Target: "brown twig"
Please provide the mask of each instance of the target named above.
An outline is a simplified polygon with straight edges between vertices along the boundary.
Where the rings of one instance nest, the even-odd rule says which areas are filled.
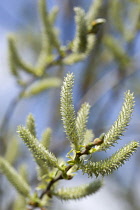
[[[53,184],[62,179],[64,179],[62,173],[56,178],[52,179],[49,183],[47,187],[42,193],[39,198],[42,199],[44,195],[49,195],[47,196],[51,197],[50,192],[50,190]],[[73,166],[69,165],[68,165],[65,170],[65,173],[69,171],[68,170]]]
[[[85,150],[81,152],[77,152],[75,158],[75,160],[80,158],[80,156],[85,155],[91,154],[89,152],[91,148],[97,145],[99,145],[103,143],[103,139],[96,138],[93,142],[86,146],[85,145]],[[52,197],[50,190],[53,185],[53,184],[62,179],[64,179],[63,175],[63,171],[59,176],[51,180],[44,191],[41,194],[39,198],[42,199],[44,195],[49,195],[47,196]],[[74,166],[72,165],[68,165],[65,170],[65,174]],[[68,176],[67,179],[69,180],[73,178],[72,176]]]

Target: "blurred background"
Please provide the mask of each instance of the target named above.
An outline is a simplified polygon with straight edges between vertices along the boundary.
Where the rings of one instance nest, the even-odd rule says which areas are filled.
[[[93,130],[95,137],[108,130],[117,117],[122,105],[125,91],[129,89],[134,92],[135,98],[135,108],[131,122],[127,131],[118,145],[106,152],[101,152],[96,155],[95,159],[103,159],[109,156],[119,148],[132,140],[140,141],[140,40],[140,0],[104,0],[98,16],[100,18],[105,18],[106,22],[97,35],[97,40],[94,48],[87,59],[72,66],[60,66],[49,68],[48,75],[59,75],[62,79],[68,71],[75,73],[74,99],[75,109],[78,110],[81,103],[88,101],[91,105],[91,110],[88,124],[88,128]],[[38,0],[22,0],[18,1],[14,0],[8,1],[0,1],[0,102],[0,123],[1,139],[0,146],[1,155],[4,154],[8,144],[13,138],[17,138],[16,131],[17,125],[21,124],[24,125],[28,114],[31,113],[35,116],[37,128],[38,138],[46,127],[51,127],[53,130],[53,135],[51,149],[56,155],[64,157],[69,150],[69,144],[65,136],[61,120],[59,108],[60,104],[59,100],[60,88],[48,90],[36,96],[18,101],[16,100],[21,89],[16,80],[10,71],[8,56],[7,34],[12,33],[16,34],[18,50],[21,56],[30,63],[34,64],[40,49],[40,21],[38,11]],[[53,200],[51,210],[63,209],[68,210],[86,209],[111,210],[140,210],[140,149],[125,165],[111,175],[105,178],[105,185],[97,194],[78,201],[62,202],[57,199]],[[86,12],[90,6],[91,0],[49,0],[47,1],[49,11],[56,5],[59,7],[59,11],[56,23],[55,23],[59,30],[60,41],[64,46],[74,39],[75,31],[74,13],[73,8],[77,6],[84,8]],[[26,163],[30,182],[34,185],[36,181],[35,164],[27,149],[19,139],[18,157],[14,164],[17,168],[20,164]],[[0,173],[0,210],[11,210],[15,192],[4,177]],[[62,181],[61,185],[73,186],[91,181],[80,173],[72,180],[68,182]],[[24,75],[26,79],[29,76]]]

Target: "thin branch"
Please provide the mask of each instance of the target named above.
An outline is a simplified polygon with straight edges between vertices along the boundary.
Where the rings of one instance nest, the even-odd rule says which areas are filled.
[[[64,179],[63,177],[63,173],[61,173],[58,177],[51,180],[46,188],[41,194],[39,198],[41,199],[45,196],[43,195],[49,195],[47,196],[52,197],[50,190],[54,183],[55,183],[60,180]],[[89,154],[89,150],[94,146],[98,145],[102,143],[102,140],[101,142],[99,138],[97,142],[97,139],[95,139],[91,144],[86,146],[84,151],[82,152],[80,152],[76,153],[76,155],[75,159],[79,159],[79,157],[83,155],[87,155]],[[66,173],[74,166],[72,165],[68,165],[65,170],[65,174]],[[70,179],[74,178],[70,176],[69,179]]]

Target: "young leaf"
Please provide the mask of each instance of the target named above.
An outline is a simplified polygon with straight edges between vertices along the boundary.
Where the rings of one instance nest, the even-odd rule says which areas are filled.
[[[64,188],[57,190],[55,190],[55,191],[51,193],[60,199],[65,200],[80,199],[84,197],[88,196],[94,193],[95,193],[102,187],[103,183],[101,180],[97,180],[92,182],[91,183],[82,185],[78,187]]]
[[[7,162],[4,158],[0,157],[0,171],[6,176],[9,181],[15,188],[19,193],[25,197],[29,197],[30,192],[30,188],[26,182],[25,181],[20,174],[18,174],[16,170]]]
[[[87,44],[86,55],[88,55],[94,47],[94,46],[96,39],[95,35],[91,34],[90,33],[87,37]]]
[[[89,31],[88,29],[88,34],[95,34],[99,31],[101,26],[102,26],[102,24],[106,22],[106,20],[102,18],[99,18],[97,19],[93,21],[92,21],[91,25],[91,29]]]
[[[94,0],[91,5],[88,12],[87,11],[86,18],[87,24],[89,31],[91,29],[92,25],[91,26],[92,21],[94,21],[97,17],[101,8],[102,4],[103,6],[103,1],[101,0]]]
[[[21,175],[24,180],[28,182],[28,169],[26,164],[23,164],[19,166],[18,171],[20,175]]]
[[[76,123],[77,132],[79,139],[79,144],[83,144],[85,132],[86,132],[86,127],[89,114],[90,109],[90,105],[88,103],[84,103],[81,107],[77,114]]]
[[[48,173],[49,168],[48,165],[44,164],[44,162],[36,157],[34,155],[37,165],[39,166],[38,169],[38,173],[39,177],[43,175]],[[28,114],[26,125],[30,132],[34,137],[36,137],[35,122],[34,118],[31,113],[29,116]],[[50,148],[49,147],[50,141],[51,131],[49,128],[45,130],[47,131],[44,133],[42,141],[40,142],[45,148],[46,149]]]
[[[39,80],[35,82],[25,90],[25,91],[22,95],[22,97],[30,97],[38,94],[48,89],[53,88],[59,87],[61,84],[61,80],[59,78],[55,78],[55,77],[53,78],[46,78]]]
[[[19,195],[16,197],[16,199],[13,204],[13,208],[11,209],[16,210],[25,210],[26,208],[26,200],[23,196]]]
[[[45,148],[42,144],[39,143],[38,139],[37,139],[31,134],[29,130],[22,126],[18,126],[18,131],[19,135],[24,142],[30,150],[35,159],[42,161],[44,167],[46,166],[47,168],[47,164],[51,165],[52,166],[57,167],[59,168],[57,159],[54,155],[54,154],[51,153],[47,150]]]
[[[86,51],[87,47],[87,27],[85,17],[85,13],[83,9],[77,7],[74,9],[76,14],[75,18],[76,24],[76,36],[73,42],[73,51],[76,53],[84,53]]]
[[[84,53],[71,53],[70,55],[66,56],[67,57],[63,59],[63,64],[67,65],[71,65],[75,63],[79,62],[85,59],[86,58],[86,54]]]
[[[116,170],[126,162],[124,161],[127,161],[133,153],[134,152],[136,151],[139,146],[139,142],[133,141],[127,145],[123,147],[115,153],[110,157],[104,160],[103,160],[96,162],[90,162],[84,165],[82,169],[85,174],[86,172],[89,176],[93,176],[94,173],[96,176],[100,175],[104,176],[113,173],[114,170]]]
[[[9,48],[9,53],[11,66],[11,70],[14,75],[18,76],[17,69],[15,69],[20,67],[22,69],[26,72],[30,74],[36,75],[37,77],[35,69],[31,66],[27,64],[23,61],[19,55],[17,50],[16,47],[15,40],[13,36],[9,36],[8,38]]]
[[[18,140],[14,138],[12,138],[9,142],[7,146],[7,149],[5,154],[4,157],[11,165],[16,161],[19,153],[18,151],[19,147]]]
[[[51,128],[47,128],[42,135],[42,138],[40,142],[46,149],[49,149],[51,136],[52,134],[52,129]]]
[[[84,136],[84,142],[83,140],[84,145],[89,144],[92,140],[93,142],[94,135],[93,131],[91,129],[87,129]]]
[[[26,203],[27,205],[25,197],[23,197],[23,196],[19,194],[20,195],[17,195],[15,200],[13,204],[13,210],[25,210],[26,208]],[[24,180],[28,182],[28,172],[27,165],[23,164],[19,166],[18,171],[20,175],[21,175]]]
[[[125,97],[123,105],[121,110],[117,119],[114,123],[110,129],[105,135],[103,144],[96,149],[99,150],[105,150],[109,148],[114,145],[117,141],[126,129],[127,125],[128,126],[132,113],[134,105],[134,97],[132,92],[131,94],[129,90],[125,93]]]
[[[78,147],[78,135],[76,130],[75,113],[73,102],[72,93],[72,89],[74,81],[74,78],[73,73],[68,73],[64,80],[63,85],[61,89],[61,99],[60,97],[61,102],[60,109],[62,117],[62,119],[64,127],[66,133],[68,138],[72,144],[75,148],[76,150]]]
[[[8,49],[9,53],[8,51],[9,57],[9,61],[11,73],[15,76],[18,77],[18,75],[17,64],[16,64],[18,59],[17,58],[17,53],[14,42],[14,38],[11,36],[9,36],[8,39]]]
[[[48,150],[50,145],[50,142],[52,131],[50,128],[47,128],[44,132],[42,136],[42,138],[40,142],[45,148],[46,149]],[[43,166],[42,161],[40,160],[38,160],[36,161],[39,167],[38,168],[38,174],[39,180],[43,175],[47,175],[49,172],[50,168],[48,166],[47,168]]]
[[[29,114],[26,121],[26,126],[29,130],[31,134],[35,137],[36,137],[36,131],[35,124],[35,120],[32,114]]]
[[[47,51],[47,55],[51,54],[52,52],[52,48],[55,47],[59,52],[60,50],[60,44],[58,38],[57,38],[55,33],[54,32],[52,24],[50,21],[50,18],[48,12],[46,8],[47,7],[46,2],[45,0],[40,0],[39,2],[40,16],[41,14],[42,26],[43,44],[45,44],[46,47],[45,47]],[[43,47],[43,45],[41,46]]]
[[[53,8],[49,15],[49,20],[52,25],[53,25],[57,17],[59,10],[60,9],[56,6],[54,7]]]

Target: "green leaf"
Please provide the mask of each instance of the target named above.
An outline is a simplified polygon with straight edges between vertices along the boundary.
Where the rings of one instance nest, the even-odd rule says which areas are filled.
[[[50,141],[52,134],[52,129],[50,128],[48,128],[43,132],[42,137],[40,143],[47,149],[48,149],[50,145]]]
[[[55,47],[59,52],[60,50],[60,44],[58,38],[57,38],[53,28],[52,23],[50,20],[50,17],[46,8],[47,8],[46,2],[45,0],[41,0],[39,1],[40,17],[41,15],[42,29],[43,43],[45,48],[47,51],[47,55],[51,54],[52,52],[52,48]],[[43,48],[43,45],[42,46]]]
[[[36,137],[36,133],[35,120],[32,114],[29,114],[26,121],[26,126],[29,130],[31,134],[35,137]]]
[[[30,193],[30,188],[26,182],[25,181],[20,174],[17,173],[17,172],[4,158],[0,157],[0,171],[6,176],[9,181],[15,188],[19,193],[25,197],[29,197]]]
[[[35,159],[36,161],[36,159],[42,161],[44,167],[48,167],[47,164],[48,164],[52,166],[57,167],[59,168],[58,164],[58,160],[57,159],[54,155],[54,154],[51,153],[47,150],[45,148],[41,143],[39,143],[38,139],[37,139],[31,134],[29,130],[22,126],[18,126],[18,131],[16,131],[20,134],[19,135],[26,145],[30,150]]]
[[[55,24],[54,23],[57,17],[59,10],[60,9],[56,6],[54,6],[51,11],[49,15],[49,20],[51,24]]]
[[[25,181],[28,182],[28,168],[26,164],[21,164],[18,169],[19,174],[20,174]]]
[[[26,200],[23,196],[19,195],[16,197],[16,200],[14,200],[13,207],[12,209],[15,210],[25,210],[27,205],[26,204]]]
[[[72,92],[72,89],[74,81],[74,77],[73,73],[68,73],[64,80],[61,90],[61,96],[60,100],[61,102],[60,109],[62,117],[62,119],[64,127],[66,133],[68,138],[72,144],[75,148],[76,150],[78,147],[78,135],[76,129],[76,125],[75,118],[76,120],[74,107],[73,103]]]
[[[91,27],[91,28],[88,32],[88,34],[92,33],[93,34],[97,34],[100,29],[102,25],[102,24],[106,22],[106,20],[102,18],[99,18],[97,19],[93,21],[92,20]]]
[[[53,78],[47,78],[39,80],[35,82],[26,89],[22,95],[22,97],[30,97],[38,94],[46,90],[51,88],[55,88],[60,87],[61,83],[61,80],[59,78],[55,78],[55,77]]]
[[[96,162],[90,162],[84,165],[83,166],[82,168],[83,172],[88,174],[89,176],[93,176],[94,173],[97,176],[101,175],[103,176],[111,174],[115,170],[116,170],[126,162],[137,149],[139,146],[139,142],[133,141],[127,145],[123,147],[115,153],[110,157],[104,160],[103,160]]]
[[[56,190],[53,192],[51,193],[62,200],[67,200],[80,199],[82,198],[90,195],[97,192],[102,186],[103,184],[103,182],[99,180],[98,180],[91,182],[92,183],[82,185],[78,187],[64,188],[62,188],[58,190]]]
[[[18,149],[19,151],[19,144],[17,139],[13,138],[8,142],[6,153],[5,152],[4,158],[12,165],[17,159],[19,153]]]
[[[35,69],[30,65],[24,62],[21,57],[20,57],[18,52],[16,48],[16,43],[15,36],[14,38],[11,34],[8,38],[9,50],[9,54],[10,64],[11,70],[14,75],[18,77],[18,73],[17,68],[21,68],[24,71],[30,74],[36,75],[37,76]]]
[[[17,63],[18,61],[17,55],[17,51],[15,47],[15,43],[14,43],[15,41],[13,36],[9,36],[8,39],[8,49],[9,53],[8,51],[9,57],[9,61],[11,73],[15,76],[18,77]]]
[[[63,59],[63,64],[67,65],[71,65],[75,63],[79,62],[85,59],[86,58],[86,54],[84,53],[71,53],[70,55],[66,56],[67,57]]]
[[[90,50],[93,50],[95,43],[96,39],[95,35],[91,34],[90,33],[87,37],[87,43],[86,56],[92,51]]]
[[[90,143],[92,140],[93,142],[94,135],[93,131],[91,129],[87,129],[84,136],[84,142],[83,140],[84,145],[86,145]]]
[[[90,4],[89,10],[86,15],[86,19],[88,28],[90,30],[92,26],[91,24],[92,22],[93,21],[97,18],[101,8],[103,4],[103,0],[94,0],[93,2],[92,0],[91,6]]]
[[[83,103],[81,107],[77,114],[76,122],[76,126],[79,139],[79,144],[83,144],[85,132],[86,132],[86,127],[89,114],[90,109],[90,105],[87,103]]]
[[[116,121],[114,123],[110,129],[105,135],[103,144],[100,145],[102,146],[97,147],[97,150],[105,150],[111,147],[112,145],[113,147],[116,142],[117,144],[117,140],[121,138],[119,137],[122,136],[124,131],[125,131],[127,126],[128,126],[129,122],[130,121],[133,110],[134,104],[134,97],[132,92],[131,94],[129,90],[125,93],[125,97],[123,105],[121,110]]]
[[[41,42],[41,48],[36,65],[36,68],[39,75],[42,76],[46,70],[47,66],[52,62],[54,58],[53,51],[54,47],[57,48],[58,51],[60,51],[60,44],[58,39],[57,36],[55,28],[53,26],[53,22],[57,13],[55,9],[50,15],[48,12],[47,5],[45,0],[40,0],[39,3],[39,10],[41,21]]]
[[[84,10],[78,7],[74,8],[76,14],[75,18],[76,24],[76,34],[75,38],[73,42],[73,46],[72,48],[73,52],[78,53],[84,53],[86,51],[87,47],[87,27],[85,18],[85,14]]]

